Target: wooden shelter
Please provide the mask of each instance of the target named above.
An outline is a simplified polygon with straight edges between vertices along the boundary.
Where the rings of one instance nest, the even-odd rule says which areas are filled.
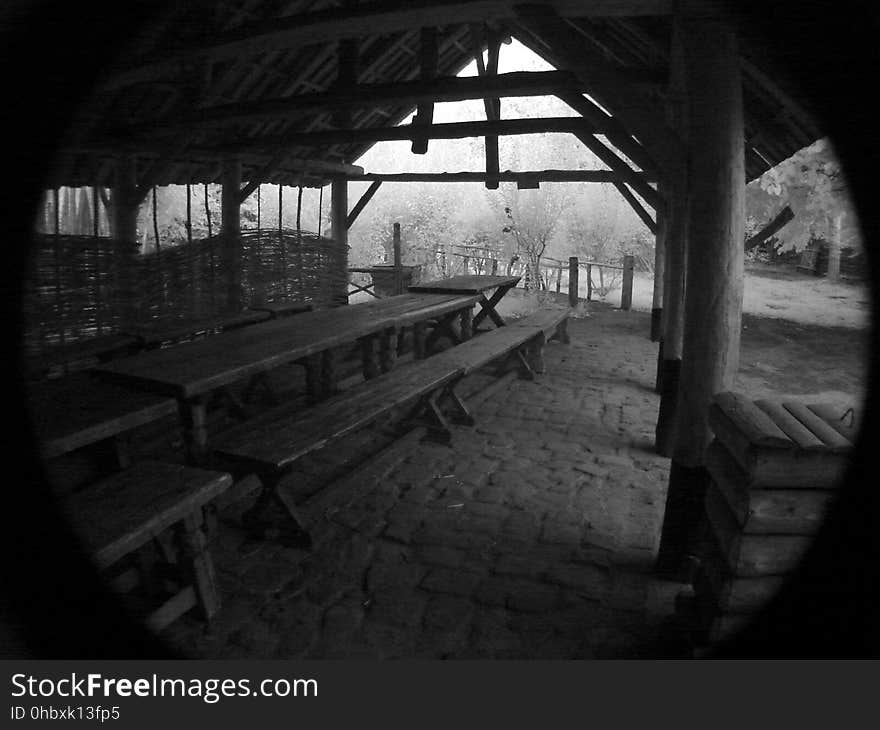
[[[745,184],[824,134],[807,104],[714,2],[695,0],[547,0],[529,5],[511,0],[344,0],[234,1],[171,3],[137,34],[123,56],[108,66],[62,141],[45,187],[108,187],[115,278],[121,303],[112,321],[130,319],[141,258],[135,244],[136,210],[154,186],[218,183],[224,187],[216,250],[225,310],[236,311],[263,292],[248,278],[246,262],[260,251],[243,243],[238,206],[263,183],[330,187],[331,237],[315,241],[316,251],[328,260],[327,279],[346,269],[347,229],[381,183],[396,177],[370,173],[355,164],[377,140],[410,140],[414,154],[424,153],[432,140],[476,136],[485,138],[485,169],[446,172],[446,179],[483,180],[488,188],[510,179],[526,185],[565,178],[612,183],[658,235],[653,337],[661,342],[660,369],[663,395],[656,445],[674,460],[659,564],[674,572],[688,550],[688,529],[704,478],[703,453],[709,441],[707,413],[712,394],[730,389],[738,358],[742,289]],[[499,170],[498,136],[543,132],[573,134],[607,166],[597,171]],[[501,99],[506,97],[556,95],[578,112],[573,118],[505,119]],[[516,38],[556,67],[548,72],[498,74],[498,54],[507,38]],[[486,121],[435,125],[434,103],[484,98]],[[350,206],[348,180],[370,180],[373,184],[363,200]],[[479,76],[459,79],[455,73],[477,58]],[[416,108],[411,124],[397,126]]]

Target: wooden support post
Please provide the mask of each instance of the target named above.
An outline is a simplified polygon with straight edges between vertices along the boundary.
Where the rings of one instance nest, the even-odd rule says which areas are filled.
[[[662,320],[662,346],[658,353],[660,360],[657,379],[661,397],[655,434],[655,449],[660,454],[671,458],[675,437],[675,427],[682,353],[684,321],[685,277],[685,265],[688,242],[687,198],[690,182],[684,174],[659,181],[666,196],[666,250],[664,276]],[[667,114],[670,127],[676,130],[683,140],[687,140],[687,128],[685,111],[684,64],[680,38],[680,22],[677,18],[673,24],[673,35],[670,57],[670,87]]]
[[[556,285],[556,292],[559,293],[561,292],[561,282],[562,270],[563,272],[562,266],[559,266],[557,270]]]
[[[498,264],[498,260],[496,259],[492,259],[491,275],[495,276],[496,275],[497,275]]]
[[[657,222],[655,238],[655,253],[650,337],[651,341],[658,342],[662,340],[662,310],[664,286],[666,238],[666,214],[662,207],[657,209],[656,214]]]
[[[577,257],[569,257],[569,283],[568,287],[569,303],[570,307],[577,307],[578,303],[578,284],[579,266]]]
[[[244,306],[244,292],[242,282],[242,271],[243,267],[240,214],[241,162],[238,158],[230,158],[224,161],[222,175],[221,210],[222,257],[226,292],[226,301],[221,305],[231,312],[238,312]]]
[[[586,266],[587,290],[587,301],[591,301],[592,293],[592,264],[588,262]],[[601,274],[601,268],[600,271]]]
[[[661,573],[678,574],[695,547],[707,477],[704,466],[704,453],[711,437],[708,422],[709,407],[714,394],[732,388],[739,360],[744,255],[745,171],[742,151],[743,113],[739,58],[734,30],[718,18],[689,16],[680,21],[687,82],[690,159],[689,234],[686,277],[685,322],[673,460],[657,566]]]
[[[348,229],[347,225],[348,209],[348,181],[342,177],[336,177],[331,184],[331,233],[337,252],[338,258],[337,265],[345,272],[348,267]],[[348,283],[346,277],[341,277],[339,286],[331,298],[334,304],[339,305],[348,304]]]
[[[112,233],[118,247],[119,262],[117,283],[118,297],[122,307],[121,314],[123,327],[136,327],[139,314],[138,277],[136,269],[138,256],[137,221],[139,204],[136,161],[134,156],[126,155],[117,160],[115,173],[114,188],[111,199],[112,215]]]
[[[438,54],[437,31],[436,27],[426,27],[421,29],[421,80],[427,83],[434,79],[437,73]],[[433,120],[434,105],[433,101],[423,101],[418,104],[416,114],[411,123],[416,126],[428,126],[432,124]],[[427,154],[429,138],[426,134],[424,137],[413,138],[411,150],[414,154]]]
[[[632,295],[634,268],[634,257],[631,255],[625,255],[623,259],[623,272],[621,296],[621,309],[626,311],[631,309],[632,303]]]
[[[403,280],[402,263],[400,223],[396,221],[393,225],[393,254],[394,276],[394,294],[403,294]]]

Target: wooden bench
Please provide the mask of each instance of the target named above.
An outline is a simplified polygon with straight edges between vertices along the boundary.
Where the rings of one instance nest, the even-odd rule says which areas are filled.
[[[27,393],[31,421],[44,458],[51,459],[92,444],[112,440],[119,468],[129,465],[126,444],[120,441],[131,430],[148,423],[177,414],[177,402],[173,399],[132,390],[100,381],[84,373],[76,373],[55,381],[44,381],[30,387]]]
[[[279,501],[299,525],[301,544],[309,544],[304,529],[308,522],[287,495],[277,488],[280,478],[298,459],[374,422],[395,409],[412,405],[409,420],[426,413],[435,432],[448,442],[450,429],[439,404],[440,397],[447,396],[456,408],[456,422],[472,425],[474,421],[465,404],[454,390],[455,384],[468,374],[494,361],[515,357],[527,378],[535,377],[530,363],[542,358],[539,354],[546,340],[558,333],[568,315],[567,309],[549,313],[542,312],[519,321],[516,326],[500,328],[474,338],[434,356],[416,361],[353,387],[305,410],[287,406],[275,409],[235,427],[219,438],[214,449],[220,458],[258,474],[264,487],[253,510],[248,513],[247,520],[256,527],[261,514],[272,501]]]
[[[146,617],[146,624],[156,632],[198,604],[205,619],[210,619],[220,606],[220,600],[216,590],[213,567],[203,530],[202,508],[223,493],[233,483],[230,474],[147,460],[99,482],[64,500],[63,506],[98,570],[107,570],[154,539],[162,544],[167,558],[175,559],[182,573],[184,587]],[[173,556],[175,546],[179,555]]]

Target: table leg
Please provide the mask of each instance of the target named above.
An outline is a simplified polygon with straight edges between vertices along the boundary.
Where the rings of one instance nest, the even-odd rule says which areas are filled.
[[[389,371],[393,368],[397,358],[397,347],[398,333],[397,329],[392,327],[383,331],[380,343],[380,368],[383,373]]]
[[[329,396],[337,391],[336,379],[335,358],[332,350],[326,350],[321,353],[321,387],[324,396]]]
[[[376,352],[374,336],[368,336],[360,339],[362,354],[363,375],[366,380],[372,379],[378,376],[380,371]]]
[[[473,334],[473,310],[471,306],[462,310],[460,316],[460,323],[461,337],[462,341],[466,341],[472,338]]]
[[[179,403],[179,410],[183,426],[185,440],[187,448],[189,461],[196,465],[204,462],[208,452],[207,444],[206,413],[205,397],[197,397]]]
[[[306,385],[309,402],[314,403],[318,402],[322,396],[322,361],[320,353],[316,353],[305,357],[303,361],[306,369]]]
[[[417,322],[413,328],[413,341],[414,357],[417,359],[424,359],[427,354],[426,342],[427,340],[427,322]]]
[[[495,307],[513,285],[507,285],[502,287],[498,287],[490,299],[487,300],[485,296],[481,295],[480,303],[481,309],[473,319],[473,327],[476,328],[488,316],[496,326],[500,327],[505,325],[504,321],[495,310]]]

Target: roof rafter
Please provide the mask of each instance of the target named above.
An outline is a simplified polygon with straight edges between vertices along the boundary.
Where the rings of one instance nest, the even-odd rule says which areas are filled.
[[[173,55],[143,59],[132,66],[110,74],[99,86],[103,91],[172,74],[183,64],[196,59],[224,60],[238,58],[245,54],[262,53],[276,49],[336,41],[340,39],[426,27],[448,25],[453,18],[455,23],[472,23],[516,17],[516,3],[510,0],[411,0],[398,2],[381,2],[343,10],[337,8],[272,19],[268,21],[244,25],[204,45]],[[588,4],[578,0],[546,0],[545,6],[555,10],[561,17],[666,15],[672,11],[672,0],[592,0]]]

